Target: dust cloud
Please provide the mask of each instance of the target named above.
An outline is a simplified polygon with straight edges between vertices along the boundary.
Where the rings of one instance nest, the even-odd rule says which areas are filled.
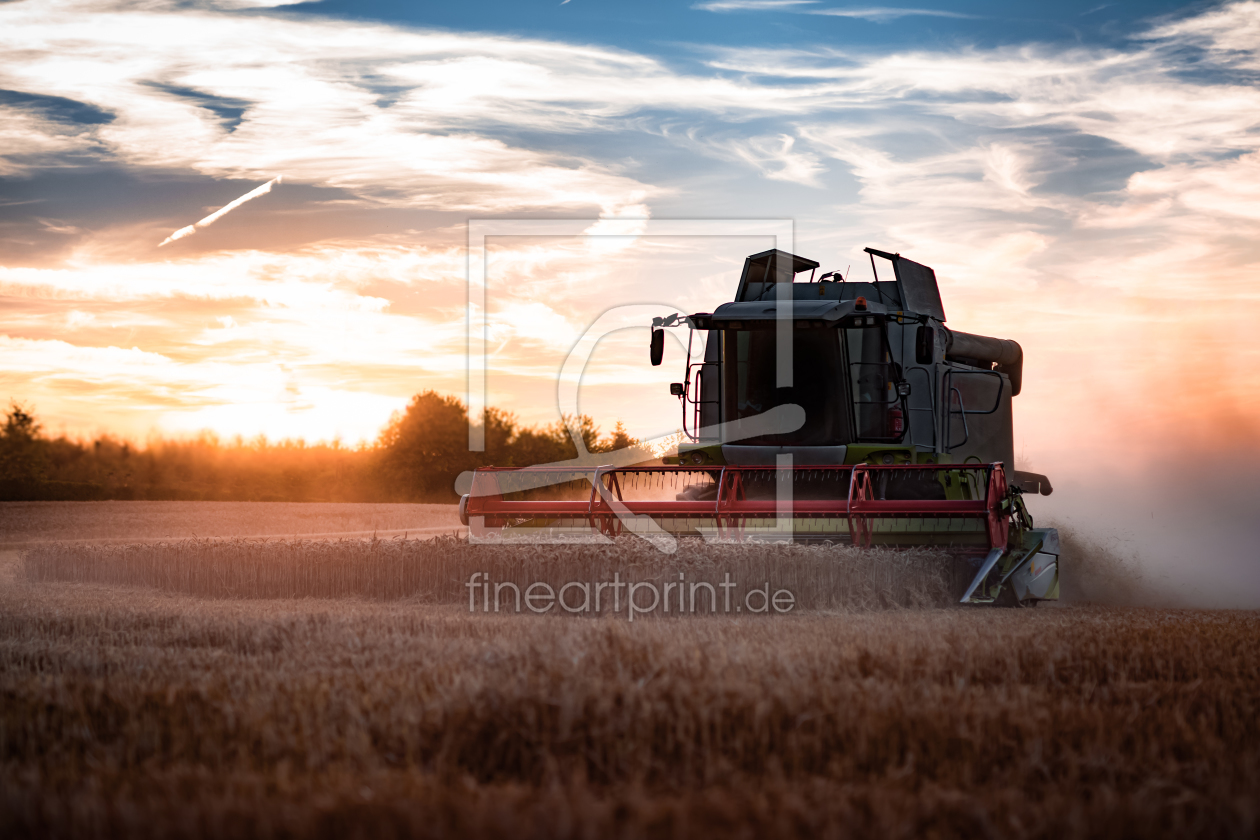
[[[1150,463],[1123,473],[1083,475],[1079,477],[1054,476],[1056,490],[1051,497],[1027,497],[1039,524],[1058,526],[1064,536],[1062,571],[1064,601],[1128,605],[1260,609],[1260,457],[1246,453],[1229,457],[1203,457],[1189,451],[1169,457],[1166,462]]]

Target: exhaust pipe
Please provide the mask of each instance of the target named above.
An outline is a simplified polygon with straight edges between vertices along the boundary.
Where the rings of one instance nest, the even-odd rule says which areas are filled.
[[[981,336],[943,328],[945,339],[945,355],[947,359],[955,359],[961,361],[972,360],[984,363],[995,363],[997,371],[1008,376],[1011,384],[1012,396],[1017,395],[1021,392],[1023,354],[1020,345],[1012,340]]]

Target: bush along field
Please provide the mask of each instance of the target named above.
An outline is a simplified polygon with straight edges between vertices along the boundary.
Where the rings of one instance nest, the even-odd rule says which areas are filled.
[[[948,573],[928,554],[893,557],[782,546],[687,545],[670,558],[630,542],[607,546],[474,546],[449,538],[430,542],[204,540],[127,546],[46,546],[11,557],[0,571],[0,834],[6,837],[403,837],[692,837],[698,834],[805,837],[1065,837],[1253,836],[1260,828],[1260,617],[1253,613],[1086,606],[1029,610],[943,608]],[[595,612],[482,610],[474,573],[495,583],[594,581],[720,582],[793,591],[792,610],[736,613]]]

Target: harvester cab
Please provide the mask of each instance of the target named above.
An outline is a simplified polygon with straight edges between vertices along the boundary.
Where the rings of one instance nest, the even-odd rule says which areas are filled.
[[[1012,399],[1021,390],[1022,350],[1016,342],[949,330],[933,270],[897,255],[868,249],[876,276],[873,282],[853,282],[832,271],[814,279],[819,263],[774,250],[747,258],[735,300],[709,313],[698,313],[673,321],[704,334],[703,361],[688,362],[681,388],[682,427],[688,442],[679,449],[682,462],[773,465],[784,454],[807,464],[1013,462]],[[736,440],[725,425],[788,403],[804,407],[805,421],[795,429]],[[889,260],[893,279],[880,280],[874,257]],[[654,331],[663,330],[667,319],[659,319]],[[1027,477],[1039,487],[1042,477]]]
[[[1035,528],[1022,497],[1053,490],[1046,476],[1013,470],[1012,400],[1022,388],[1022,348],[1014,341],[949,330],[934,270],[896,254],[867,248],[874,279],[858,283],[811,260],[774,249],[747,257],[734,299],[710,312],[653,319],[650,363],[664,362],[664,329],[688,329],[683,381],[670,386],[681,402],[683,443],[662,465],[478,469],[460,514],[477,533],[594,531],[609,536],[631,530],[734,539],[801,540],[885,547],[932,546],[967,561],[962,602],[1029,604],[1058,597],[1058,538],[1055,530]],[[535,488],[580,480],[590,482],[586,500],[539,499]],[[672,491],[672,499],[642,491],[652,489]],[[881,278],[876,258],[887,263]]]

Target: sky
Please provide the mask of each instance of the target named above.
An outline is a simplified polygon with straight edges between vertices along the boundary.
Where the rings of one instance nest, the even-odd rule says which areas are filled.
[[[491,237],[487,242],[488,401],[533,424],[557,419],[556,376],[577,339],[610,308],[636,304],[669,311],[708,311],[732,297],[743,258],[773,242],[741,220],[790,220],[796,253],[869,277],[864,246],[899,252],[936,269],[951,328],[1019,340],[1026,353],[1024,393],[1016,400],[1016,466],[1049,473],[1080,515],[1104,519],[1117,485],[1141,514],[1188,509],[1227,485],[1234,501],[1260,497],[1260,485],[1238,466],[1260,460],[1260,3],[914,3],[904,7],[811,0],[711,0],[699,2],[351,2],[7,0],[0,12],[0,395],[32,405],[49,430],[75,436],[215,433],[367,441],[419,390],[465,394],[468,220],[572,219],[591,235],[615,229],[630,236]],[[660,369],[646,364],[646,324],[604,337],[585,366],[579,405],[608,430],[617,419],[645,438],[675,431],[680,413],[667,383],[681,379],[682,351],[674,345]],[[636,223],[728,219],[721,236],[652,236]]]

